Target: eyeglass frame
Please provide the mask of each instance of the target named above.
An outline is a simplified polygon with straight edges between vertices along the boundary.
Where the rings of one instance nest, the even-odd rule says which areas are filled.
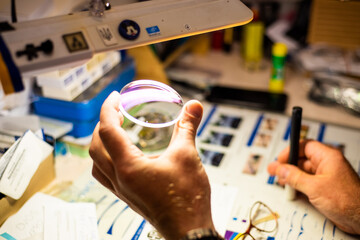
[[[279,217],[277,213],[273,212],[271,208],[267,205],[264,203],[260,201],[257,201],[251,206],[249,214],[249,225],[246,231],[237,234],[233,239],[233,240],[237,240],[241,238],[239,237],[246,237],[247,235],[251,237],[254,240],[256,240],[254,236],[249,232],[254,228],[260,232],[270,233],[276,231],[278,227],[278,220],[277,220]],[[261,229],[252,223],[253,220],[251,219],[253,208],[258,204],[263,205],[264,207],[268,209],[271,214],[271,216],[274,216],[274,219],[276,223],[274,229],[270,230]]]

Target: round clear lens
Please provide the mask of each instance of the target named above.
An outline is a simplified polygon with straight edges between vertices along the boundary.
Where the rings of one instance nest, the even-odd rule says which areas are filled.
[[[277,226],[277,215],[271,211],[269,207],[262,203],[258,202],[256,202],[253,206],[251,210],[251,215],[250,217],[253,225],[257,230],[265,232],[270,232],[275,231],[275,230]]]
[[[243,240],[256,240],[249,234],[245,234],[242,239]],[[241,238],[240,237],[240,239],[241,239]]]
[[[179,118],[184,103],[180,95],[173,89],[167,85],[153,80],[138,80],[130,83],[123,87],[123,88],[120,92],[120,110],[124,116],[133,122],[143,127],[156,128],[161,128],[173,125]]]

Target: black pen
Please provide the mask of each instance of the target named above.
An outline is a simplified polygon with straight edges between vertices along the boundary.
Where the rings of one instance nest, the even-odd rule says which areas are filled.
[[[296,106],[292,109],[291,125],[290,138],[290,150],[288,163],[293,165],[298,166],[299,150],[300,133],[301,129],[302,109],[303,108]],[[285,189],[287,198],[289,200],[294,200],[296,196],[296,190],[287,185],[285,185]]]

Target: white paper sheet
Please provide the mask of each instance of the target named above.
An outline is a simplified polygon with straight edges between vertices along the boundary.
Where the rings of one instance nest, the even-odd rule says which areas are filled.
[[[0,160],[1,161],[7,162],[6,166],[2,174],[0,174],[1,177],[0,182],[0,192],[14,199],[18,199],[22,196],[30,182],[30,181],[37,169],[40,164],[46,157],[50,155],[53,150],[51,146],[42,140],[37,137],[34,133],[29,130],[22,136],[20,140],[11,147],[4,155]]]
[[[98,232],[96,222],[96,211],[94,203],[69,203],[54,197],[41,193],[36,193],[33,197],[29,199],[17,213],[7,219],[0,229],[0,235],[4,233],[9,234],[17,240],[90,240],[98,240]]]
[[[61,204],[46,204],[44,212],[44,240],[63,240],[67,239],[72,240],[94,240],[98,239],[98,235],[96,221],[96,209],[94,203],[70,203],[64,202]]]

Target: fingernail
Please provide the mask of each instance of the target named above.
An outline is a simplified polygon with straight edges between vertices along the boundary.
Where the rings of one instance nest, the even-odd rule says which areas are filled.
[[[202,107],[197,103],[194,103],[187,105],[187,109],[186,107],[187,112],[196,118],[200,118],[202,115]]]
[[[283,167],[280,169],[280,178],[282,179],[286,179],[289,174],[289,170],[287,168]]]

